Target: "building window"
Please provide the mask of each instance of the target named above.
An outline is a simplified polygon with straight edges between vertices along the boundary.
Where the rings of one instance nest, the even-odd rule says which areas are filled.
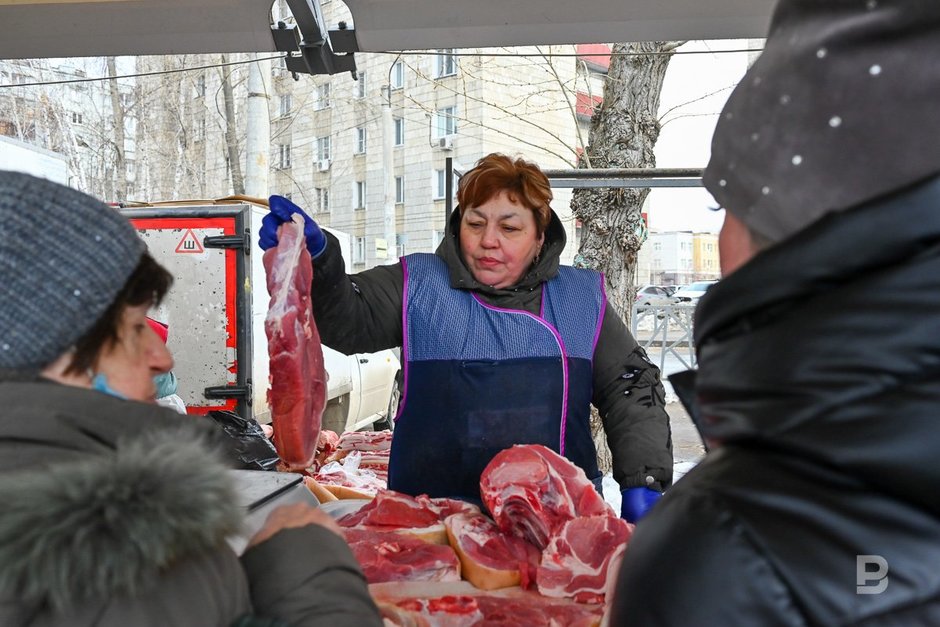
[[[404,118],[399,117],[394,119],[394,146],[400,146],[404,145]]]
[[[365,241],[365,237],[357,237],[354,238],[353,257],[353,264],[365,264],[365,254],[366,250]]]
[[[401,89],[404,85],[404,62],[401,60],[397,60],[392,67],[390,80],[392,89]]]
[[[71,117],[73,125],[74,124],[82,124],[83,122],[83,117],[81,113],[76,112],[72,112]]]
[[[328,135],[324,137],[318,137],[316,140],[317,160],[322,161],[331,159],[331,139]]]
[[[331,87],[330,83],[324,83],[317,86],[314,93],[314,110],[321,110],[331,106]]]
[[[366,74],[364,71],[357,71],[357,81],[355,87],[355,98],[365,98],[366,94],[366,84],[365,80]]]
[[[396,257],[400,258],[406,255],[406,250],[407,234],[396,234]]]
[[[447,77],[455,75],[457,71],[457,61],[454,52],[454,48],[448,49],[439,49],[437,56],[435,58],[435,78]]]
[[[206,131],[206,122],[204,118],[196,121],[193,127],[192,133],[194,141],[202,141],[205,139]]]
[[[366,205],[366,181],[356,181],[354,185],[353,202],[353,208],[359,210],[365,209]]]
[[[291,166],[291,144],[280,144],[279,147],[279,169],[289,169]]]
[[[316,195],[317,209],[317,213],[328,213],[330,210],[330,194],[328,188],[315,188]]]
[[[435,130],[437,138],[445,137],[457,134],[457,129],[456,106],[449,106],[437,110],[435,117]]]
[[[362,154],[366,152],[367,144],[367,133],[365,127],[357,127],[355,130],[356,135],[355,154]]]
[[[434,191],[433,200],[441,200],[446,198],[446,170],[434,170]],[[453,195],[456,196],[458,178],[455,173],[452,188]]]
[[[436,250],[441,243],[443,239],[444,235],[443,231],[434,230],[432,233],[432,250]]]
[[[285,117],[289,115],[291,111],[291,94],[284,94],[280,96],[280,105],[279,112],[281,117]]]
[[[395,200],[396,204],[404,204],[404,176],[395,176]]]

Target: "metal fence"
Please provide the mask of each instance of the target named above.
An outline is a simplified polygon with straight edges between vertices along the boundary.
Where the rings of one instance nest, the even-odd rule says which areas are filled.
[[[640,305],[634,305],[631,318],[631,332],[643,348],[652,353],[651,359],[655,357],[656,351],[650,349],[658,349],[660,370],[664,370],[666,360],[668,356],[674,357],[687,368],[694,368],[696,364],[693,334],[693,322],[695,305],[690,303]]]

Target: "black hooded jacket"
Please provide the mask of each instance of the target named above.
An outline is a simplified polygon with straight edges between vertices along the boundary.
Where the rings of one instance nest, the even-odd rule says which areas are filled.
[[[598,408],[613,457],[613,476],[622,488],[645,486],[660,490],[670,485],[672,476],[672,443],[659,369],[651,362],[608,303],[593,360],[593,405]],[[346,354],[375,351],[400,346],[402,341],[403,270],[400,263],[378,267],[353,275],[347,275],[338,242],[327,232],[328,244],[324,253],[314,261],[313,309],[323,344]],[[537,315],[541,304],[541,284],[558,274],[559,258],[566,241],[564,227],[553,212],[539,260],[515,286],[503,289],[494,289],[477,282],[462,260],[458,242],[459,209],[453,212],[447,234],[436,252],[449,266],[451,288],[472,290],[489,304],[502,308],[524,310]]]
[[[676,485],[638,527],[626,553],[616,591],[612,625],[940,625],[940,235],[940,178],[891,197],[826,217],[795,236],[763,252],[712,289],[700,302],[695,327],[700,367],[695,385],[704,436],[719,446]],[[887,588],[881,588],[880,567],[887,567]]]

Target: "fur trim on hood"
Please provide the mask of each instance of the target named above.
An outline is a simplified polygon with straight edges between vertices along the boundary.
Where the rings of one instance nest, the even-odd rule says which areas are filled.
[[[133,595],[174,563],[193,554],[222,546],[228,536],[239,529],[243,515],[225,466],[188,428],[151,434],[119,443],[115,450],[37,469],[0,474],[0,501],[5,509],[0,519],[0,598],[16,598],[22,604],[44,605],[60,611],[89,599],[120,594]]]

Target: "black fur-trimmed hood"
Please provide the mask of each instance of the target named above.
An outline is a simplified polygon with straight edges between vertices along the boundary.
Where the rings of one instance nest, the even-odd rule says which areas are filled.
[[[182,558],[221,546],[227,536],[237,531],[242,517],[226,467],[205,445],[195,429],[181,428],[122,438],[113,449],[38,468],[0,473],[0,502],[4,507],[0,520],[0,599],[17,599],[18,603],[62,609],[96,598],[122,594],[133,595]]]

